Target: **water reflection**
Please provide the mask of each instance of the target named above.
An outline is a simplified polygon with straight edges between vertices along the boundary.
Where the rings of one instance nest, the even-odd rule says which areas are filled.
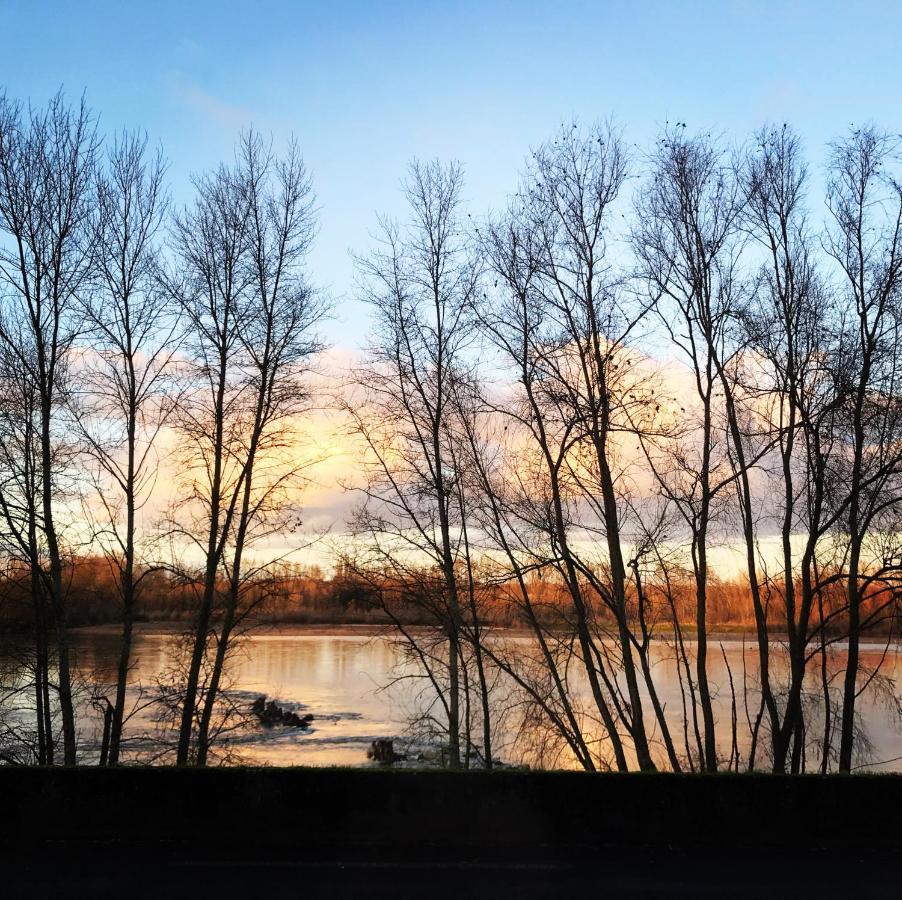
[[[261,693],[295,710],[314,714],[313,728],[306,732],[293,729],[253,729],[233,739],[242,760],[250,764],[290,765],[366,765],[366,751],[375,738],[404,736],[411,716],[430,702],[421,682],[407,679],[386,687],[396,676],[408,673],[400,651],[389,638],[366,629],[340,628],[291,628],[250,636],[232,665],[230,691],[237,700],[248,704]],[[729,755],[731,707],[730,676],[737,695],[740,749],[744,752],[748,744],[748,721],[755,716],[757,697],[752,689],[747,710],[742,689],[743,683],[753,684],[758,655],[753,644],[732,640],[711,645],[709,676],[717,697],[720,750]],[[77,667],[89,683],[111,683],[115,678],[119,639],[115,632],[101,629],[76,631],[73,648]],[[871,697],[860,705],[873,747],[872,756],[882,769],[902,771],[902,736],[890,705]],[[144,630],[137,633],[134,648],[131,700],[137,700],[139,685],[152,686],[166,667],[178,636],[164,631]],[[655,680],[676,740],[682,732],[682,699],[676,663],[662,655],[655,664]],[[525,746],[516,716],[501,718],[496,743],[508,762],[542,762],[534,757],[535,743]],[[128,724],[129,735],[150,734],[155,727],[149,708],[138,713]],[[898,648],[886,657],[881,671],[899,687],[902,665]],[[86,758],[90,758],[95,740],[90,724],[90,703],[84,703],[82,745]],[[497,637],[522,653],[530,653],[530,639],[510,634]],[[875,646],[862,652],[863,666],[876,665],[883,651]],[[575,694],[589,700],[588,686],[576,679],[570,685]],[[551,750],[544,763],[568,766],[566,757],[556,757]],[[781,654],[775,650],[774,667],[780,666]]]

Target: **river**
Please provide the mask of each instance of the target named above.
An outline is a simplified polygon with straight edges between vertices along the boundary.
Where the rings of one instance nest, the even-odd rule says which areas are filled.
[[[285,708],[315,717],[309,729],[242,727],[223,736],[236,762],[267,765],[367,765],[367,749],[378,738],[392,738],[413,764],[428,755],[428,744],[408,741],[410,719],[425,708],[432,696],[421,680],[400,677],[413,673],[392,640],[371,627],[284,627],[249,636],[231,666],[227,697],[245,709],[261,694],[275,700]],[[162,627],[139,628],[134,645],[130,708],[135,709],[126,729],[126,758],[148,756],[161,732],[152,705],[144,705],[139,686],[149,687],[157,683],[169,664],[178,633]],[[731,712],[729,674],[740,687],[744,668],[752,674],[756,660],[753,645],[734,638],[709,645],[711,683],[719,685],[718,728],[721,753],[729,753]],[[861,709],[870,744],[869,767],[902,772],[902,732],[889,703],[874,698],[862,700]],[[114,681],[119,639],[114,628],[92,628],[73,631],[75,664],[87,685],[104,685]],[[511,763],[536,762],[533,741],[527,753],[516,718],[509,716],[499,726],[495,754]],[[676,729],[681,698],[676,668],[671,660],[661,658],[655,670],[660,698]],[[96,755],[98,739],[96,718],[86,692],[81,699],[81,756],[86,762]],[[902,651],[897,647],[888,652],[881,671],[895,681],[897,697],[902,686]],[[863,663],[874,666],[884,650],[880,645],[864,647]],[[545,757],[545,766],[569,766],[567,756]],[[739,702],[740,744],[744,748],[745,711]],[[502,639],[527,644],[530,638],[508,633]],[[576,679],[574,689],[581,694],[586,689]]]

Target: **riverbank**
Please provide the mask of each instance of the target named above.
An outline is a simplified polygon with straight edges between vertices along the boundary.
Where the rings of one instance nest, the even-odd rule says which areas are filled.
[[[66,884],[68,896],[103,896],[117,874],[135,866],[125,896],[148,896],[165,888],[171,896],[237,896],[266,886],[283,888],[276,896],[355,896],[362,889],[369,896],[568,896],[578,887],[609,887],[611,896],[760,896],[766,886],[770,896],[836,896],[852,889],[855,896],[870,896],[897,868],[902,846],[902,778],[893,775],[838,777],[615,775],[519,772],[469,773],[327,769],[4,769],[0,769],[4,814],[0,823],[0,851],[7,885],[33,885],[33,896],[56,895],[44,888]]]
[[[277,621],[259,624],[247,632],[255,637],[300,635],[311,636],[371,635],[375,636],[390,635],[401,637],[392,623],[352,622],[314,622]],[[757,645],[757,636],[747,625],[710,631],[707,635],[708,642],[739,643],[746,644],[753,650]],[[191,628],[191,623],[173,620],[136,622],[133,633],[141,635],[164,635],[181,633]],[[68,630],[76,634],[106,636],[117,636],[121,634],[121,623],[104,623],[73,626]],[[490,626],[491,634],[529,639],[535,633],[527,627]],[[886,644],[885,636],[863,635],[860,645],[862,649],[883,648]],[[432,627],[412,624],[406,628],[412,634],[424,634],[434,632]],[[770,634],[770,642],[776,645],[789,639],[785,633],[775,631]],[[683,628],[683,640],[690,643],[696,641],[697,633],[693,628]],[[655,632],[654,638],[675,638],[673,631],[665,629]],[[847,646],[847,641],[836,641],[831,645],[837,650]],[[895,646],[902,645],[902,634],[890,643]]]
[[[325,617],[273,619],[254,624],[247,632],[256,636],[263,635],[375,635],[398,634],[395,625],[388,619],[376,620],[371,616],[348,616],[340,619]],[[706,635],[709,642],[736,643],[748,644],[751,649],[758,645],[753,623],[720,624]],[[185,619],[160,618],[137,620],[134,625],[134,633],[140,635],[179,634],[193,629],[193,620]],[[74,624],[69,627],[70,633],[76,634],[118,637],[122,631],[121,621],[106,621]],[[526,627],[489,623],[483,626],[493,634],[517,637],[530,637],[534,632]],[[862,648],[887,646],[887,636],[878,632],[862,634]],[[8,640],[27,640],[30,632],[27,625],[19,629],[10,626],[3,628],[1,633]],[[671,640],[675,639],[675,632],[670,627],[658,627],[652,638]],[[409,633],[420,634],[435,631],[433,626],[418,624],[406,624]],[[788,641],[788,636],[783,632],[772,630],[769,635],[771,644],[776,645]],[[690,643],[696,641],[697,633],[690,624],[682,628],[683,640]],[[832,642],[833,649],[843,649],[847,644],[845,640]],[[897,636],[889,642],[894,646],[902,646],[902,636]]]
[[[274,622],[262,624],[251,629],[248,633],[256,637],[269,635],[298,634],[313,636],[322,635],[381,635],[393,630],[391,624],[355,623],[314,623]],[[143,635],[178,634],[194,628],[192,624],[181,621],[162,620],[149,622],[139,622],[134,625],[134,634]],[[117,636],[121,634],[121,625],[116,623],[73,626],[71,632],[84,635]],[[416,632],[428,630],[421,626],[413,626],[412,631]]]

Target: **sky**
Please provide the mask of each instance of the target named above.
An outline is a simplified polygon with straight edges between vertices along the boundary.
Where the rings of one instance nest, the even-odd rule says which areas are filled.
[[[310,259],[313,281],[330,292],[339,306],[325,336],[340,349],[352,350],[367,337],[366,311],[355,300],[351,250],[366,251],[379,213],[402,215],[399,183],[411,158],[457,159],[467,171],[466,200],[475,215],[502,204],[528,151],[573,117],[585,123],[612,116],[637,148],[647,147],[664,123],[678,121],[740,139],[765,121],[793,123],[803,136],[814,163],[822,161],[825,142],[852,124],[872,120],[891,130],[902,129],[902,2],[526,2],[340,2],[232,2],[228,0],[31,2],[0,0],[0,25],[4,32],[0,82],[10,96],[42,103],[61,86],[74,98],[83,92],[105,131],[138,127],[165,150],[173,199],[179,205],[191,200],[190,176],[229,158],[238,133],[251,125],[272,137],[277,147],[295,134],[314,179],[320,210],[320,233]]]
[[[169,159],[169,187],[176,206],[191,202],[191,176],[230,158],[239,132],[253,125],[279,147],[295,135],[313,177],[320,211],[320,231],[310,258],[310,275],[337,303],[324,337],[344,359],[367,340],[367,311],[355,298],[351,251],[366,252],[379,213],[403,217],[400,182],[411,159],[458,159],[467,174],[465,200],[475,216],[502,205],[529,150],[574,118],[586,124],[612,116],[639,158],[668,120],[740,140],[765,122],[791,122],[804,138],[816,177],[828,141],[854,124],[873,121],[892,131],[902,130],[902,2],[853,2],[554,2],[340,2],[230,2],[226,0],[33,2],[0,0],[3,52],[0,58],[0,84],[9,96],[41,104],[62,86],[73,100],[83,93],[105,132],[141,128]],[[336,455],[312,506],[338,519],[347,502],[336,483],[347,462]]]

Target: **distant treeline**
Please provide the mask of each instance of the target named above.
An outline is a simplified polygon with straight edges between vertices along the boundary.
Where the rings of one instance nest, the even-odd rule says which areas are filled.
[[[326,574],[319,566],[287,564],[256,586],[256,603],[251,624],[393,624],[442,627],[441,616],[430,609],[428,578],[412,578],[406,585],[386,573],[375,585],[373,577],[361,578],[340,565],[334,574]],[[87,556],[70,560],[64,569],[70,597],[70,627],[122,623],[122,603],[117,589],[117,568],[104,556]],[[196,593],[202,583],[202,575],[194,582],[161,568],[146,573],[134,616],[137,622],[191,622],[196,614]],[[708,629],[732,632],[755,630],[754,606],[748,583],[738,579],[720,579],[710,583]],[[9,567],[0,581],[0,629],[27,633],[33,625],[28,572]],[[484,626],[519,628],[529,625],[510,585],[482,585],[480,592],[480,623]],[[533,577],[530,584],[534,607],[549,628],[565,613],[568,603],[567,587],[557,579]],[[695,628],[695,585],[689,577],[670,586],[680,625],[690,631]],[[826,632],[841,636],[848,627],[842,585],[838,583],[825,606]],[[869,634],[884,635],[899,632],[899,610],[895,604],[883,609],[878,596],[863,608],[882,607],[879,615],[867,617]],[[665,631],[673,629],[668,598],[655,587],[649,606],[661,611],[660,619],[653,617],[653,626]],[[781,589],[772,609],[775,624],[786,616],[778,599],[785,594]],[[613,618],[601,603],[593,613],[602,621]]]

